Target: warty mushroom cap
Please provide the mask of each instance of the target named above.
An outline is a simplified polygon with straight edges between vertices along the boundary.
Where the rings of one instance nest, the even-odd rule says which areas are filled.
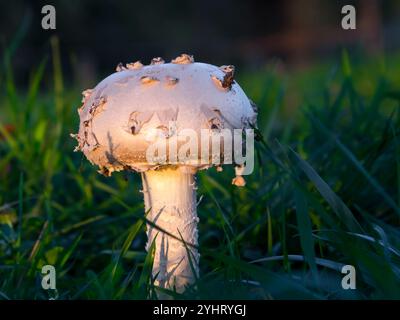
[[[200,135],[200,129],[240,129],[249,128],[256,125],[257,109],[233,78],[234,66],[217,67],[206,63],[195,63],[191,56],[184,54],[167,64],[160,58],[153,59],[150,65],[145,66],[138,62],[129,64],[125,67],[120,63],[116,72],[101,81],[94,89],[84,91],[83,105],[78,110],[80,118],[79,134],[73,135],[80,143],[76,149],[82,151],[90,162],[99,166],[101,173],[109,175],[114,171],[129,169],[139,171],[144,171],[158,167],[159,163],[149,163],[146,159],[146,149],[157,137],[151,136],[155,129],[160,129],[166,136],[171,135],[170,123],[173,123],[176,131],[189,128],[195,130]],[[209,167],[211,164],[193,165],[198,168]]]

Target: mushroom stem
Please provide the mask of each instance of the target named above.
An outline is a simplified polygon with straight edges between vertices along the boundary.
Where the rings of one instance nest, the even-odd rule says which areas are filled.
[[[186,285],[193,283],[198,273],[199,254],[196,248],[198,243],[198,233],[197,229],[198,219],[196,209],[196,188],[194,170],[188,167],[177,167],[157,170],[150,170],[142,173],[143,189],[147,219],[163,230],[175,236],[175,238],[148,224],[147,229],[148,242],[145,249],[149,250],[151,245],[155,240],[155,253],[153,265],[153,275],[156,285],[162,288],[171,289],[175,287],[177,292],[183,292]],[[187,245],[181,241],[181,236]],[[190,261],[187,255],[190,251]]]

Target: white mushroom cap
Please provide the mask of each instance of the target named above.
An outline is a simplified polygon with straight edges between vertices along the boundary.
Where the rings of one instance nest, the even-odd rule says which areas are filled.
[[[73,135],[79,142],[77,149],[82,151],[90,162],[99,166],[102,173],[107,174],[125,169],[143,171],[160,166],[146,161],[146,149],[156,138],[151,138],[151,132],[159,128],[171,139],[170,123],[174,123],[176,131],[191,128],[199,134],[201,129],[244,129],[256,125],[257,110],[238,84],[233,80],[234,66],[217,67],[213,65],[194,62],[192,57],[185,54],[166,64],[161,58],[153,59],[151,65],[144,66],[139,62],[129,64],[125,67],[119,64],[116,72],[104,79],[92,90],[84,90],[84,105],[78,110],[80,117],[79,134]]]

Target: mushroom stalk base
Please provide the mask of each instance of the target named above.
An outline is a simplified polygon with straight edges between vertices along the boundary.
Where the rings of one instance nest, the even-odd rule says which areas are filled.
[[[151,221],[161,229],[175,236],[175,238],[151,225],[147,224],[147,231],[148,241],[145,249],[150,250],[151,245],[155,240],[155,253],[153,267],[153,277],[155,277],[155,285],[168,289],[176,288],[176,292],[183,292],[186,285],[193,283],[195,278],[198,274],[199,253],[192,245],[197,246],[198,242],[198,233],[197,229],[198,219],[196,209],[196,189],[195,178],[193,170],[187,167],[179,167],[145,171],[142,175],[143,189],[147,219]],[[187,243],[186,247],[180,239],[182,238]],[[191,266],[188,255],[190,251]]]

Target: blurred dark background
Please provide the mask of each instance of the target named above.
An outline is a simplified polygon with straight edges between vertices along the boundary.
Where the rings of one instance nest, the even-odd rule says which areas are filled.
[[[10,1],[0,0],[0,39],[2,57],[6,48],[15,44],[19,46],[12,58],[16,81],[24,83],[30,70],[46,56],[50,55],[50,38],[55,35],[59,39],[65,76],[79,85],[86,85],[113,71],[118,62],[130,62],[139,59],[146,63],[154,56],[163,56],[167,61],[184,52],[194,54],[196,61],[205,61],[215,64],[234,64],[248,68],[259,68],[272,59],[278,59],[290,67],[299,67],[334,56],[343,47],[373,54],[393,51],[400,48],[400,0],[361,0],[357,1],[319,0],[243,1],[236,0],[166,1],[93,0],[79,1]],[[357,13],[357,30],[341,30],[341,7],[346,4],[356,5]],[[41,26],[41,7],[47,3],[56,7],[57,30],[43,30]],[[24,38],[16,42],[18,35]]]

